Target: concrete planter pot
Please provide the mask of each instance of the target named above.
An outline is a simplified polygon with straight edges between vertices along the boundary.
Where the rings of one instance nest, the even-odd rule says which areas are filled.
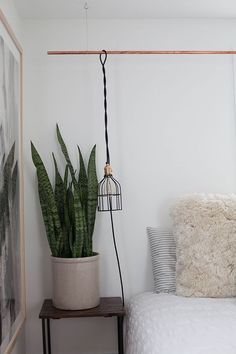
[[[99,255],[95,254],[94,256],[81,258],[65,258],[51,257],[52,261],[53,285],[53,303],[56,308],[67,310],[79,310],[91,308],[98,306],[100,301],[99,290]]]

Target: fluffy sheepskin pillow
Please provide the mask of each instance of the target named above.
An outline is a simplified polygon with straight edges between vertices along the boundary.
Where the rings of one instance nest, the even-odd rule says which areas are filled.
[[[236,295],[236,195],[201,195],[195,194],[184,198],[178,201],[171,210],[171,215],[173,222],[173,231],[176,242],[176,294],[188,297],[231,297]]]

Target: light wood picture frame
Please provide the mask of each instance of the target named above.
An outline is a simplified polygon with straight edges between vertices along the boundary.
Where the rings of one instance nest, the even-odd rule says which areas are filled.
[[[25,280],[24,233],[23,174],[22,131],[23,127],[22,116],[22,83],[23,51],[21,46],[15,36],[2,11],[0,9],[0,354],[6,354],[11,353],[13,346],[25,319]]]

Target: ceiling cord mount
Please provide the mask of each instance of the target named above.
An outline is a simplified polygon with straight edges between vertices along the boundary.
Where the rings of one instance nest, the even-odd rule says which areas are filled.
[[[86,35],[86,51],[88,51],[88,11],[89,7],[87,2],[86,1],[84,5],[85,15],[85,19]]]

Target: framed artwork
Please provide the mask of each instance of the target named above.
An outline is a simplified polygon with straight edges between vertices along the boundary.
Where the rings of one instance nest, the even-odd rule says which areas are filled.
[[[24,259],[23,224],[23,178],[22,155],[22,49],[2,12],[0,10],[0,354],[5,354],[10,353],[20,329],[25,319],[25,292]]]

